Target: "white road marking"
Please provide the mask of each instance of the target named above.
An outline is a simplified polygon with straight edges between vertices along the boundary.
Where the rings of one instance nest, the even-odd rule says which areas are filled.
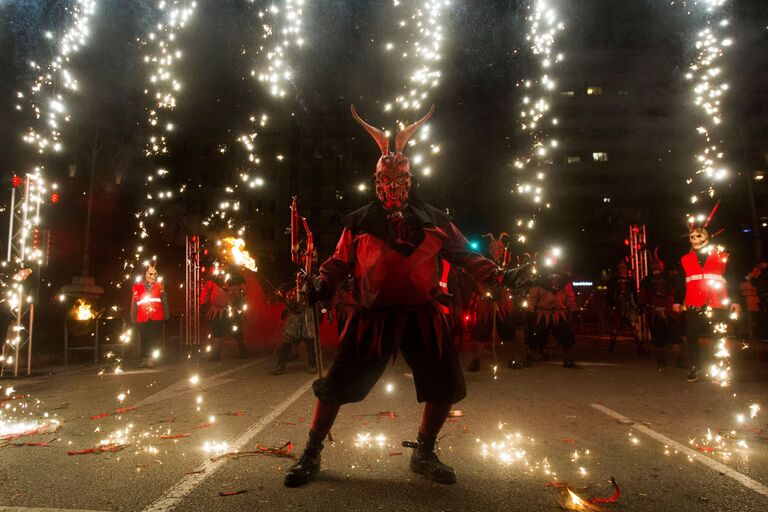
[[[193,388],[186,377],[165,388],[151,395],[146,397],[133,405],[137,407],[142,407],[160,402],[166,400],[176,398],[183,394],[190,393],[196,390],[205,390],[231,381],[231,379],[224,379],[226,376],[267,360],[271,358],[261,358],[236,367],[202,379]]]
[[[632,428],[658,441],[676,449],[681,452],[719,472],[724,475],[733,479],[750,489],[763,495],[768,496],[768,486],[732,469],[732,468],[720,462],[710,458],[649,428],[630,419],[600,404],[591,404],[591,407],[616,420],[623,424],[632,426]]]
[[[172,510],[199,485],[206,479],[212,475],[229,460],[225,458],[213,461],[209,459],[204,462],[170,489],[160,498],[145,508],[141,512],[163,512]],[[228,446],[231,451],[239,451],[254,437],[272,422],[290,406],[300,398],[310,387],[315,377],[303,384],[290,396],[257,422],[253,424],[241,435]]]

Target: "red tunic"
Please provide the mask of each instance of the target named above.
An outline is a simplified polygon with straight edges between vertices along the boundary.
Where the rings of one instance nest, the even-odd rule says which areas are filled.
[[[135,321],[138,323],[146,322],[152,320],[157,321],[161,321],[165,320],[163,304],[163,296],[164,292],[162,284],[157,282],[148,290],[145,285],[146,283],[141,282],[134,285],[132,289],[132,299],[136,308],[136,316]]]
[[[699,262],[696,252],[692,250],[681,258],[681,263],[685,273],[686,279],[685,305],[691,307],[703,307],[722,308],[728,304],[728,295],[724,276],[728,255],[713,248],[706,258],[703,267]]]
[[[469,243],[447,216],[427,205],[419,205],[414,210],[418,224],[414,227],[416,234],[411,233],[413,251],[400,250],[387,240],[386,221],[378,207],[374,204],[356,211],[346,219],[345,227],[334,253],[320,268],[320,279],[327,281],[332,292],[351,273],[354,277],[355,315],[360,317],[354,324],[358,343],[365,332],[372,332],[371,350],[381,349],[380,341],[386,325],[395,325],[395,343],[398,347],[408,319],[415,315],[424,340],[435,339],[441,352],[443,339],[449,334],[448,324],[436,300],[441,293],[439,263],[440,259],[463,268],[480,283],[489,283],[500,276],[500,269],[494,262],[469,249]],[[347,331],[352,323],[351,318],[341,336],[350,335]]]

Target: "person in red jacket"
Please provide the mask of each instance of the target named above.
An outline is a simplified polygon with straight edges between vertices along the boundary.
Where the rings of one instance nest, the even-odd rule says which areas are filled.
[[[453,404],[466,397],[466,387],[452,337],[438,300],[442,294],[438,269],[440,258],[461,267],[481,283],[515,284],[523,272],[519,269],[501,270],[497,264],[470,249],[468,241],[444,212],[409,196],[412,180],[408,159],[401,153],[409,138],[432,114],[432,110],[420,120],[397,133],[394,152],[390,152],[388,135],[359,118],[352,107],[353,116],[377,142],[382,152],[374,176],[378,199],[355,211],[342,220],[343,230],[334,254],[321,265],[318,277],[308,282],[305,289],[309,303],[331,298],[339,285],[350,275],[354,276],[355,310],[347,321],[334,362],[326,377],[316,380],[313,387],[317,400],[306,447],[298,462],[289,469],[284,482],[287,487],[298,487],[308,482],[320,469],[320,454],[324,441],[342,405],[363,400],[379,379],[390,360],[400,352],[412,370],[418,402],[426,402],[415,449],[410,459],[410,469],[438,483],[449,484],[456,482],[455,470],[439,460],[435,451],[436,440]]]
[[[717,208],[717,204],[706,221],[700,227],[690,223],[689,241],[692,249],[680,259],[685,276],[685,287],[679,287],[673,309],[676,314],[685,308],[686,338],[686,345],[688,360],[690,367],[687,380],[692,383],[699,379],[700,359],[699,339],[706,334],[713,334],[713,322],[724,320],[726,309],[736,313],[740,311],[739,304],[731,301],[728,294],[725,275],[728,258],[724,248],[713,245],[707,228]]]
[[[155,359],[159,358],[159,345],[161,334],[162,324],[169,316],[167,297],[163,284],[158,281],[158,272],[156,266],[149,266],[145,274],[145,280],[137,283],[132,287],[131,319],[139,334],[141,357],[140,367],[153,368]]]

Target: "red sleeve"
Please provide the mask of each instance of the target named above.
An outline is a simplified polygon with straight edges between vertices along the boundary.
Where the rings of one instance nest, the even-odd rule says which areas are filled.
[[[335,291],[340,283],[352,272],[355,262],[355,255],[356,249],[353,234],[349,228],[345,228],[337,244],[334,254],[320,266],[319,273],[319,277],[327,282],[331,291]]]
[[[451,264],[461,267],[479,283],[484,284],[488,284],[493,281],[497,283],[501,270],[493,261],[476,252],[469,249],[469,242],[454,224],[450,223],[443,230],[447,237],[443,245],[441,256]]]

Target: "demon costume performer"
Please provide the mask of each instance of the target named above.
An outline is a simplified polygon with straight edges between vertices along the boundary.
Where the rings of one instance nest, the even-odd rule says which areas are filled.
[[[347,321],[334,362],[326,377],[315,381],[314,390],[317,400],[306,449],[285,477],[285,486],[302,486],[320,470],[320,450],[342,404],[363,400],[399,351],[412,370],[418,401],[426,403],[418,435],[418,445],[410,460],[410,469],[436,482],[448,484],[456,481],[454,470],[440,461],[434,451],[437,436],[446,419],[452,405],[465,397],[466,389],[457,354],[437,299],[441,293],[438,270],[440,258],[464,269],[481,283],[514,283],[521,272],[517,269],[503,271],[492,261],[468,249],[468,242],[445,213],[408,195],[413,181],[408,159],[401,153],[409,138],[432,114],[434,107],[421,119],[397,133],[394,152],[389,152],[389,140],[384,132],[364,122],[352,108],[352,115],[378,143],[382,153],[375,170],[376,195],[379,199],[353,212],[343,220],[344,228],[334,254],[321,265],[319,275],[306,289],[309,302],[330,298],[339,284],[350,274],[354,276],[355,310]]]
[[[158,281],[158,272],[156,266],[148,266],[145,275],[145,280],[135,284],[132,289],[131,314],[131,320],[138,330],[140,342],[141,360],[139,366],[153,368],[155,359],[159,356],[159,346],[162,333],[162,323],[169,318],[169,308],[166,294],[163,284]]]
[[[726,309],[739,314],[741,305],[730,300],[725,276],[728,256],[723,247],[711,244],[712,238],[721,232],[710,235],[707,229],[719,205],[718,201],[706,220],[697,225],[693,218],[689,221],[689,241],[692,249],[681,258],[681,263],[685,276],[685,285],[678,287],[675,303],[673,307],[675,312],[681,312],[685,307],[685,319],[686,351],[690,368],[686,379],[690,382],[697,381],[701,365],[700,356],[699,339],[704,336],[713,334],[714,323],[726,321]]]
[[[677,367],[684,367],[681,351],[681,341],[678,326],[678,314],[673,311],[676,293],[676,279],[666,268],[664,261],[660,258],[656,249],[650,259],[651,272],[640,283],[638,298],[638,305],[645,310],[651,341],[656,350],[658,367],[666,366],[665,349],[666,345],[672,345]]]
[[[494,354],[496,354],[495,341],[499,340],[501,345],[505,346],[508,356],[507,367],[511,369],[521,369],[520,364],[512,357],[511,346],[512,342],[515,338],[515,317],[514,306],[511,292],[499,286],[495,285],[490,287],[479,286],[474,301],[474,323],[471,331],[472,345],[472,359],[467,371],[474,372],[479,371],[481,366],[480,356],[484,343],[491,342]],[[492,232],[482,236],[490,238],[488,249],[489,257],[502,268],[506,268],[510,258],[509,251],[503,240],[510,236],[503,231],[497,238]]]

